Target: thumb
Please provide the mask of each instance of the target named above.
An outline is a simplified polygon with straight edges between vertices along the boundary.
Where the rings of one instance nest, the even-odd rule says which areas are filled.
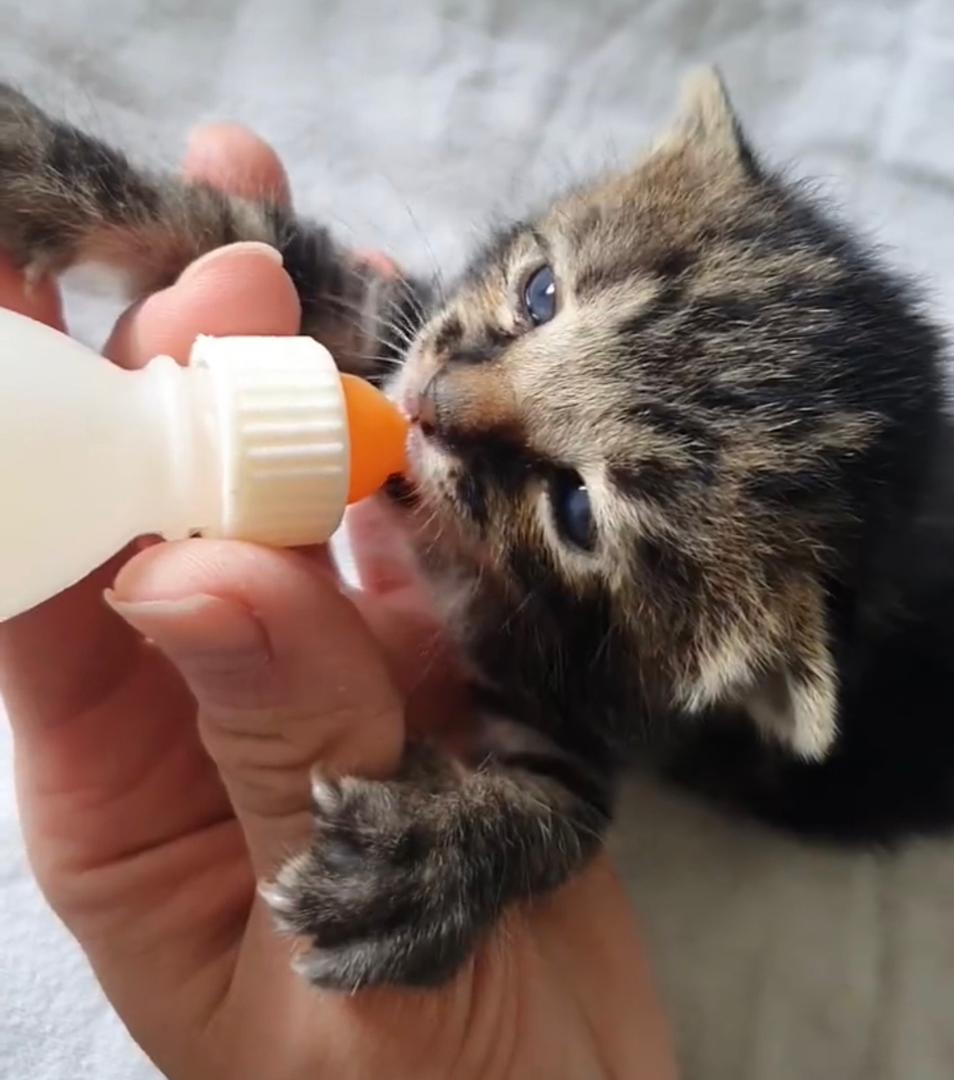
[[[119,574],[109,598],[112,608],[173,662],[197,701],[200,732],[206,749],[216,763],[244,831],[256,875],[267,876],[309,836],[310,770],[383,776],[397,767],[403,742],[403,702],[376,641],[350,601],[341,592],[327,562],[231,541],[193,540],[151,547],[129,562]]]

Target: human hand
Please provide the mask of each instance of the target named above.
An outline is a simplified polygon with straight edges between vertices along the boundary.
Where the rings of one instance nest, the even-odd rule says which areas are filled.
[[[325,553],[276,552],[234,542],[200,540],[127,551],[70,591],[0,627],[0,682],[14,730],[18,791],[31,863],[48,900],[84,948],[108,997],[138,1042],[171,1080],[297,1080],[301,1078],[593,1077],[666,1078],[675,1075],[667,1037],[627,899],[604,857],[552,898],[509,916],[450,986],[426,993],[379,990],[348,996],[316,991],[290,970],[291,945],[275,933],[254,886],[309,837],[309,769],[380,777],[395,770],[406,728],[432,724],[464,708],[450,665],[433,661],[441,639],[407,561],[395,557],[393,527],[382,510],[368,504],[355,517],[355,553],[366,589],[358,596],[342,588]],[[245,244],[213,253],[189,268],[179,282],[123,315],[106,348],[113,361],[132,368],[163,351],[183,360],[196,333],[272,334],[297,332],[299,309],[293,286],[269,250]],[[192,143],[185,171],[240,194],[288,197],[284,172],[269,149],[239,128],[215,128]],[[28,295],[10,264],[0,264],[0,304],[62,327],[58,296],[48,283]]]

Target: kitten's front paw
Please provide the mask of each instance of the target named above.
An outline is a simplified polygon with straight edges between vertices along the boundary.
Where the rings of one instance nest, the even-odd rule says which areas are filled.
[[[494,904],[468,881],[466,844],[460,834],[453,767],[434,759],[422,771],[419,760],[407,778],[384,782],[348,778],[330,783],[317,778],[312,784],[316,834],[310,850],[287,861],[275,880],[260,889],[282,930],[310,938],[313,946],[296,961],[296,968],[317,986],[353,991],[362,987],[384,984],[423,986],[439,984],[451,976],[469,956],[478,935],[495,915]]]

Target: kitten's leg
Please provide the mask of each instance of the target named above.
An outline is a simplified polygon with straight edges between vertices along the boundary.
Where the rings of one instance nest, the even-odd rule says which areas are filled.
[[[284,930],[310,938],[312,947],[295,966],[317,986],[350,990],[381,983],[427,987],[450,978],[509,903],[538,895],[564,883],[599,846],[609,818],[609,786],[604,775],[555,747],[530,744],[528,750],[501,750],[472,770],[420,744],[411,748],[401,775],[389,781],[315,779],[313,787],[316,834],[310,850],[290,860],[261,892]]]
[[[0,244],[32,276],[57,273],[79,262],[104,262],[123,272],[135,297],[172,283],[194,258],[217,247],[239,241],[262,241],[278,248],[302,299],[303,330],[326,344],[344,368],[368,375],[383,373],[403,352],[405,343],[423,319],[426,291],[418,282],[382,275],[337,247],[326,229],[296,218],[289,209],[270,203],[228,196],[203,183],[188,183],[135,169],[124,155],[67,124],[52,119],[20,93],[0,83]]]

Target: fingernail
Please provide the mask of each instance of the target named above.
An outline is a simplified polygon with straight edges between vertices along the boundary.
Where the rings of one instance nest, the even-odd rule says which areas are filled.
[[[253,255],[267,258],[278,266],[283,266],[283,258],[280,252],[274,247],[265,243],[256,241],[242,241],[209,251],[192,262],[180,275],[178,281],[182,282],[190,280],[207,269],[210,264],[224,257],[240,257]]]
[[[186,145],[187,153],[197,148],[205,148],[209,141],[210,136],[223,134],[230,135],[239,135],[246,138],[258,139],[253,132],[243,124],[231,121],[216,121],[197,125],[188,132],[186,138]]]
[[[187,663],[192,667],[218,670],[250,667],[268,662],[270,655],[268,637],[262,625],[249,609],[237,601],[201,594],[181,598],[138,601],[120,600],[112,589],[103,594],[107,604],[134,629],[178,663]]]
[[[349,508],[345,518],[346,534],[352,560],[356,566],[361,584],[366,591],[382,595],[405,588],[416,580],[416,560],[410,543],[388,508],[370,499],[367,503]]]

